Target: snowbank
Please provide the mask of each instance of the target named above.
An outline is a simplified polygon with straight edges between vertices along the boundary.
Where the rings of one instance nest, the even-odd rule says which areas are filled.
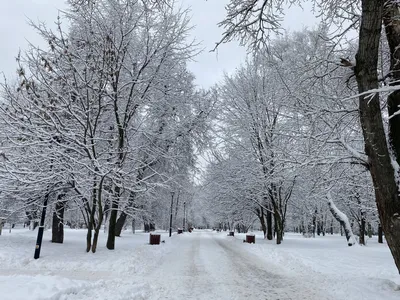
[[[246,247],[248,251],[269,262],[273,262],[277,265],[284,267],[288,274],[301,277],[307,282],[326,290],[327,294],[331,295],[332,299],[366,300],[387,299],[400,299],[400,278],[389,249],[386,244],[378,244],[376,236],[367,240],[367,246],[359,246],[347,247],[343,241],[346,237],[338,235],[329,235],[312,238],[304,238],[301,234],[286,233],[282,245],[276,245],[274,241],[263,240],[262,232],[256,234],[256,244],[251,247]],[[237,242],[245,235],[236,234]]]

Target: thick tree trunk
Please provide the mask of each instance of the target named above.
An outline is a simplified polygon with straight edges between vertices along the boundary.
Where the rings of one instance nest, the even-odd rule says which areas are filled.
[[[391,0],[387,0],[384,5],[383,16],[383,22],[391,56],[390,64],[389,85],[394,86],[400,84],[400,48],[399,50],[400,42],[400,6],[398,1]],[[396,158],[397,163],[400,165],[400,116],[399,112],[400,102],[400,90],[391,93],[388,97],[387,102],[389,118],[389,126],[388,130],[389,140],[392,150]]]
[[[398,270],[400,271],[400,204],[394,170],[390,158],[381,114],[379,94],[367,94],[359,96],[359,101],[360,121],[362,128],[365,144],[365,151],[368,156],[369,160],[370,171],[374,185],[377,206],[382,227],[389,247]],[[379,43],[381,31],[383,0],[362,0],[362,15],[360,27],[359,44],[359,48],[356,57],[356,62],[355,73],[360,94],[364,93],[370,90],[379,88],[377,69]]]
[[[382,227],[379,223],[378,230],[378,243],[383,243],[383,232]]]
[[[127,213],[124,211],[122,211],[116,223],[115,228],[115,236],[120,236],[125,223],[127,218]],[[129,199],[126,207],[125,210],[133,208],[135,205],[135,201],[136,195],[134,192],[130,192]],[[138,176],[137,180],[139,180],[144,176],[140,175],[142,176]]]
[[[123,227],[126,221],[127,215],[124,211],[122,211],[116,223],[115,228],[115,236],[120,237]]]
[[[64,214],[66,202],[61,200],[64,196],[65,198],[65,194],[61,194],[57,196],[57,201],[55,204],[55,209],[53,213],[52,226],[52,242],[55,243],[63,243],[64,233]]]

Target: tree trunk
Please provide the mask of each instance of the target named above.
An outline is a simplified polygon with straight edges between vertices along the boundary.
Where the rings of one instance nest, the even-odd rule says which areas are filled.
[[[124,211],[122,211],[116,223],[115,228],[115,236],[120,237],[122,230],[126,221],[127,215]]]
[[[136,221],[135,223],[135,218],[133,218],[132,221],[132,233],[135,234],[135,229],[136,223],[135,225]]]
[[[126,222],[127,214],[125,211],[122,211],[119,217],[115,226],[115,236],[120,236],[125,223]],[[136,195],[134,192],[130,192],[129,197],[129,199],[126,207],[125,210],[127,209],[134,208]],[[138,180],[140,179],[144,176],[138,176]]]
[[[55,243],[63,243],[64,233],[64,214],[66,202],[61,199],[65,197],[65,194],[59,194],[57,198],[57,202],[55,204],[55,209],[53,213],[52,226],[52,242]]]
[[[261,224],[261,228],[262,230],[264,235],[264,239],[268,238],[267,237],[267,228],[265,220],[265,217],[263,213],[260,217],[259,215],[260,222]]]
[[[347,243],[348,241],[348,246],[351,246],[356,243],[350,224],[348,219],[346,215],[339,210],[335,205],[332,198],[328,192],[328,205],[331,212],[333,216],[341,225],[344,229],[346,237]]]
[[[272,226],[272,212],[269,210],[267,210],[266,214],[267,236],[267,240],[271,240],[273,239]]]
[[[383,243],[383,232],[382,227],[379,223],[378,230],[378,243]]]
[[[400,52],[399,48],[400,44],[400,19],[399,2],[392,0],[387,0],[384,5],[383,14],[383,21],[386,35],[390,51],[390,65],[389,84],[390,86],[399,85],[400,79]],[[397,162],[400,166],[400,116],[399,112],[400,98],[400,90],[392,92],[388,97],[387,100],[389,119],[389,125],[388,132],[390,145]]]
[[[367,233],[369,238],[372,238],[373,233],[371,224],[369,221],[367,224]]]
[[[115,248],[115,237],[116,225],[118,209],[118,201],[119,197],[117,198],[118,199],[112,199],[111,210],[109,221],[108,235],[107,239],[106,248],[110,250],[114,250]],[[118,189],[117,194],[119,196],[119,188],[118,186],[117,191]]]
[[[362,214],[360,224],[359,241],[360,246],[361,245],[365,245],[365,234],[366,224],[364,216]]]
[[[376,201],[382,228],[385,233],[385,237],[397,267],[400,273],[400,204],[394,170],[391,162],[382,119],[380,107],[380,99],[379,94],[368,94],[359,96],[359,101],[360,121],[363,133],[365,146],[365,151],[369,159],[369,166],[374,186]],[[356,62],[355,73],[360,94],[379,87],[377,70],[378,66],[378,51],[381,31],[383,0],[362,0],[362,15],[360,27],[359,44],[359,48],[356,57]]]
[[[315,236],[316,230],[316,226],[317,210],[315,210],[312,221],[312,234],[314,238]]]
[[[283,229],[282,218],[279,212],[277,211],[275,211],[274,216],[275,224],[276,240],[276,244],[281,244],[281,243],[283,239]]]

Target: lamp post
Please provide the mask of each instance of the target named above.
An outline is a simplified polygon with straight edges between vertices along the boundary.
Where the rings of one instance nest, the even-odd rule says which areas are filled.
[[[184,201],[184,211],[183,226],[183,232],[185,232],[186,217],[186,201]]]
[[[170,215],[169,233],[169,237],[171,237],[172,233],[172,223],[173,209],[173,205],[174,191],[171,191],[171,200]]]

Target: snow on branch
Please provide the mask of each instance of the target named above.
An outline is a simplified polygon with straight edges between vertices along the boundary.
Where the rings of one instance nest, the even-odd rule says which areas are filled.
[[[356,240],[352,231],[350,223],[347,216],[337,208],[333,201],[333,200],[331,195],[329,191],[327,195],[328,201],[328,205],[333,216],[339,223],[343,226],[348,244],[348,246],[352,246],[352,245],[356,244]]]
[[[228,42],[235,38],[237,38],[242,44],[246,44],[250,43],[250,47],[257,48],[265,44],[269,40],[272,33],[279,33],[281,27],[281,23],[283,19],[283,11],[284,5],[288,3],[292,4],[298,1],[296,0],[285,1],[281,0],[274,1],[268,0],[231,0],[229,4],[226,7],[227,14],[224,20],[217,25],[224,28],[225,30],[220,41],[216,43],[214,50],[221,44]]]

